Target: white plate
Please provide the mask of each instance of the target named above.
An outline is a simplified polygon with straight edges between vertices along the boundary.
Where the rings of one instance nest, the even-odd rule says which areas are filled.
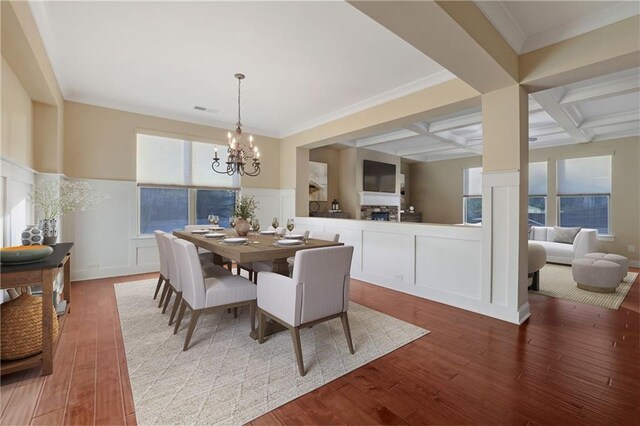
[[[225,234],[221,233],[210,232],[205,234],[204,233],[204,237],[211,238],[221,238],[225,237]]]
[[[260,234],[263,235],[275,235],[275,231],[270,230],[266,230],[264,231],[260,231]]]
[[[205,234],[209,232],[209,230],[205,229],[202,229],[198,230],[192,230],[191,233],[194,234]]]
[[[232,244],[242,244],[247,242],[248,240],[247,238],[241,237],[234,237],[230,238],[226,238],[223,240],[225,243]]]
[[[217,231],[222,230],[225,228],[218,226],[210,226],[208,229],[212,231]]]
[[[299,245],[304,243],[300,240],[294,239],[282,239],[277,241],[277,245],[286,246]]]
[[[284,236],[285,239],[300,240],[304,239],[304,235],[300,234],[289,234]]]

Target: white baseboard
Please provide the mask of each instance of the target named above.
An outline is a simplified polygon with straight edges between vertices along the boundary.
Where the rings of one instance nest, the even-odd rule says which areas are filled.
[[[73,270],[71,272],[71,281],[79,281],[95,279],[117,277],[144,273],[157,272],[159,269],[158,265],[142,265],[140,266],[126,266],[109,268],[95,269]]]
[[[630,260],[629,263],[630,266],[636,268],[640,268],[640,261],[632,260]]]

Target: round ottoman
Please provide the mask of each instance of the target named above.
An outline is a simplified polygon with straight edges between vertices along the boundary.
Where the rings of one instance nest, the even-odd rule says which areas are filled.
[[[605,260],[610,261],[616,263],[621,266],[621,271],[620,281],[623,281],[626,276],[628,272],[628,268],[629,266],[627,258],[623,256],[615,254],[597,253],[589,253],[584,256],[586,258],[590,258],[598,260]]]
[[[546,253],[545,249],[542,245],[529,241],[528,246],[528,277],[532,278],[532,282],[530,288],[535,291],[539,291],[539,270],[546,265]]]
[[[620,282],[621,266],[614,262],[606,260],[599,260],[591,258],[576,259],[572,263],[572,272],[573,278],[576,283],[578,288],[589,291],[606,293],[615,291]]]

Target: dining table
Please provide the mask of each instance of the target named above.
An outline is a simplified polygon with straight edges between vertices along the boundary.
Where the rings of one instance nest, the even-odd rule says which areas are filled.
[[[296,251],[301,250],[345,245],[344,243],[310,238],[300,240],[298,245],[280,245],[278,241],[287,238],[270,234],[250,233],[246,242],[240,244],[225,242],[225,238],[238,237],[234,230],[213,230],[210,234],[224,234],[224,237],[210,237],[201,233],[208,228],[203,226],[203,230],[180,230],[172,233],[177,237],[191,242],[198,247],[205,249],[213,253],[213,262],[218,265],[223,265],[223,258],[227,258],[239,264],[248,264],[252,262],[267,261],[272,262],[272,272],[289,276],[289,266],[286,258],[295,256]]]

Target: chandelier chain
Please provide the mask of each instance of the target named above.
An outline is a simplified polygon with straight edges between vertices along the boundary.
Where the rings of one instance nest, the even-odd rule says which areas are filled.
[[[238,80],[238,120],[237,125],[240,126],[241,126],[241,81],[243,80],[239,79]]]

